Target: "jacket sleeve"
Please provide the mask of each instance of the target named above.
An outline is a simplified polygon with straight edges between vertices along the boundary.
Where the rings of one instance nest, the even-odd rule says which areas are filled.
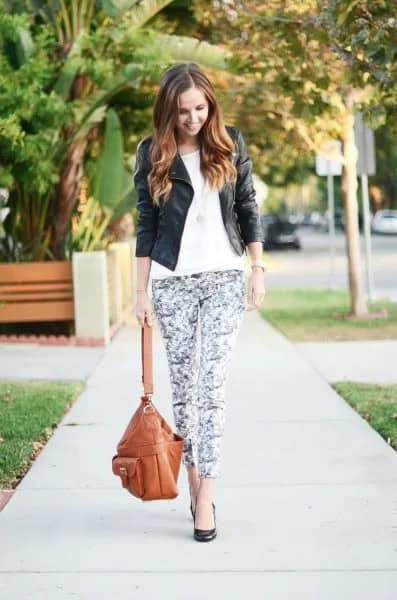
[[[138,215],[136,237],[136,246],[135,257],[149,256],[155,240],[157,228],[159,208],[154,204],[149,191],[148,182],[147,178],[150,171],[150,162],[145,155],[142,140],[138,145],[136,153],[136,159],[134,175],[134,184],[137,195],[137,199],[136,203],[138,211]]]
[[[238,158],[236,164],[237,172],[237,176],[235,196],[235,209],[241,230],[243,240],[246,245],[250,242],[258,241],[263,242],[263,231],[260,219],[258,207],[256,200],[256,192],[254,188],[252,174],[252,159],[247,155],[245,142],[240,131],[236,130],[237,135],[236,140],[238,148]]]

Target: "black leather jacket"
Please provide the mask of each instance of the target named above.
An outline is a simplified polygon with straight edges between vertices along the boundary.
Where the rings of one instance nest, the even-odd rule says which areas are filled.
[[[139,142],[137,150],[134,180],[137,197],[138,220],[135,257],[148,256],[170,270],[175,270],[178,258],[185,221],[194,193],[189,174],[181,157],[177,154],[168,173],[173,183],[169,200],[157,207],[153,202],[149,192],[147,177],[151,167],[149,153],[150,135]],[[235,185],[228,181],[219,191],[219,195],[223,222],[231,244],[238,255],[246,253],[246,245],[250,242],[263,240],[263,235],[252,177],[252,162],[246,151],[244,139],[240,131],[233,126],[226,126],[227,131],[235,142],[235,151],[232,157],[237,169],[237,180]]]

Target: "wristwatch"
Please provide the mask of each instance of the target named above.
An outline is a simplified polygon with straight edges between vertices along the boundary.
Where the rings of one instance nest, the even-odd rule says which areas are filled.
[[[262,261],[255,261],[251,262],[251,268],[257,267],[260,268],[265,272],[267,271],[267,268],[264,262]]]

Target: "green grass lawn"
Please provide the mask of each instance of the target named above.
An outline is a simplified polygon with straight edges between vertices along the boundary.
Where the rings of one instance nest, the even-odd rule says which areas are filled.
[[[30,381],[16,382],[2,381],[0,385],[0,489],[10,489],[16,487],[23,475],[28,471],[33,460],[52,434],[64,414],[84,388],[84,383],[80,382],[63,383]]]
[[[360,321],[354,321],[337,318],[333,313],[348,313],[350,308],[348,292],[341,290],[295,289],[274,289],[269,288],[266,293],[263,304],[259,310],[261,315],[290,339],[294,341],[333,341],[354,340],[397,339],[397,303],[393,303],[386,300],[370,303],[369,307],[370,311],[379,311],[386,308],[389,315],[387,319],[371,319]]]
[[[371,426],[397,451],[397,385],[388,385],[366,384],[350,382],[339,382],[331,385],[348,403],[357,412],[368,421]]]

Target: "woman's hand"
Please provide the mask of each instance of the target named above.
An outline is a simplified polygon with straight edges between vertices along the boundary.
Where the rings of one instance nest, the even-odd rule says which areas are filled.
[[[250,275],[248,279],[247,290],[247,305],[246,310],[250,311],[259,308],[262,304],[266,291],[264,281],[264,271],[260,268],[253,268]]]
[[[149,296],[146,291],[137,291],[136,313],[136,317],[141,327],[143,327],[145,322],[151,327],[153,323],[153,313],[152,304]]]

